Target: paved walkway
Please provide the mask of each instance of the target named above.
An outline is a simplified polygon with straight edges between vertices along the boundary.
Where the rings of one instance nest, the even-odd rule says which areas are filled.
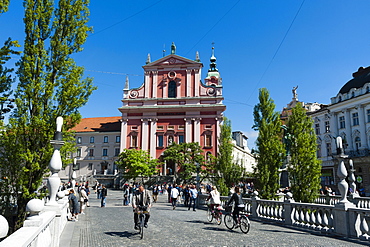
[[[85,210],[86,215],[79,215],[79,222],[68,222],[62,235],[60,245],[62,247],[76,246],[86,247],[139,246],[233,246],[347,246],[363,246],[367,243],[356,240],[348,239],[340,239],[306,231],[257,221],[251,221],[251,231],[247,234],[243,234],[239,229],[234,231],[229,231],[223,223],[218,226],[215,222],[210,223],[207,221],[205,210],[189,211],[181,205],[175,211],[166,200],[166,195],[159,196],[159,202],[155,203],[151,211],[151,217],[149,222],[149,226],[144,232],[144,239],[140,239],[137,231],[133,229],[133,217],[132,208],[127,206],[122,206],[122,191],[108,190],[107,205],[104,209],[100,207],[100,203],[95,194],[90,195],[90,207]]]

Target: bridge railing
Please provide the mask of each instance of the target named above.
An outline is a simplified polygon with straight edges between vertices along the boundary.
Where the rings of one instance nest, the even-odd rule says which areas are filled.
[[[343,204],[336,195],[324,204],[298,203],[291,199],[286,199],[285,201],[263,200],[256,196],[251,198],[243,198],[246,206],[245,210],[249,213],[252,218],[284,223],[286,225],[296,226],[321,232],[366,240],[370,240],[370,211],[369,206],[370,198],[352,198],[353,203],[350,207],[349,204]],[[199,200],[200,204],[206,204],[205,200],[209,195],[200,195]],[[230,197],[221,196],[221,203],[224,207],[227,203]]]
[[[0,247],[13,246],[25,246],[29,247],[46,246],[59,246],[60,237],[67,222],[68,209],[69,205],[68,198],[66,197],[57,201],[57,205],[44,205],[44,200],[32,199],[27,205],[27,211],[30,213],[28,218],[24,222],[23,226],[19,229],[0,242]],[[7,222],[0,225],[0,232],[7,232]],[[0,236],[1,238],[6,236]]]

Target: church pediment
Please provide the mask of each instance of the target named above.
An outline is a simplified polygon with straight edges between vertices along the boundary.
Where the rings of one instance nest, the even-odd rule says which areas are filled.
[[[195,64],[198,65],[198,66],[203,64],[202,63],[191,60],[174,54],[171,54],[155,61],[144,66],[142,67],[145,68],[151,67],[156,66],[154,67],[160,66],[164,66],[183,65]]]

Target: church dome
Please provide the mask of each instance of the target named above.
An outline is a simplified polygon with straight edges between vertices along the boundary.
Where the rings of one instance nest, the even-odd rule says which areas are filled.
[[[355,72],[352,74],[354,78],[349,81],[340,89],[339,93],[342,94],[348,93],[352,88],[362,88],[366,83],[370,82],[370,66],[365,68],[361,67],[359,68],[357,72]]]

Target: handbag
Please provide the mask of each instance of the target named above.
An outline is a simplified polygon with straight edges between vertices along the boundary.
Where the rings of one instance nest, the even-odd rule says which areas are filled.
[[[88,199],[85,198],[84,201],[85,203],[88,202]]]

